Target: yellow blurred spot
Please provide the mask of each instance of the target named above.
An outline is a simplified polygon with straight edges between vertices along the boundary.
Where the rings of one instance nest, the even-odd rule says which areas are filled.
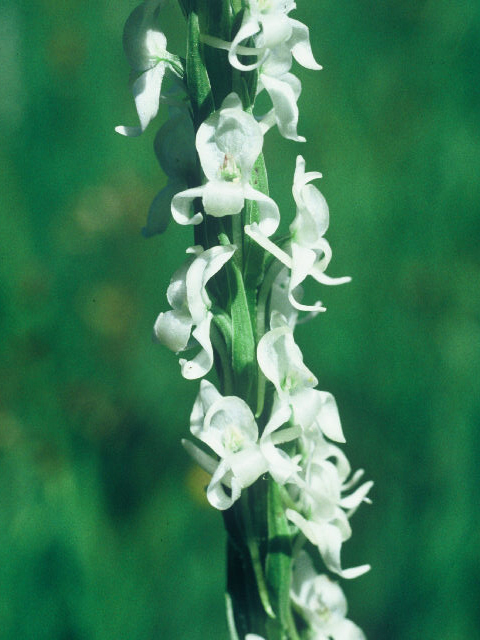
[[[81,314],[86,324],[99,333],[109,337],[118,337],[126,335],[134,322],[135,308],[129,293],[121,288],[110,283],[97,284],[97,285],[78,299]]]
[[[210,507],[206,497],[205,487],[210,483],[211,476],[197,465],[193,464],[188,471],[185,478],[185,483],[187,490],[196,503],[203,507]]]
[[[85,61],[86,47],[86,39],[85,34],[78,30],[62,28],[55,32],[47,45],[47,58],[55,71],[60,75],[69,75],[79,67]]]

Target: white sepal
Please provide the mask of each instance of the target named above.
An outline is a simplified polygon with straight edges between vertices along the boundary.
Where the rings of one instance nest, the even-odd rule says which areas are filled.
[[[161,89],[164,76],[167,68],[179,75],[181,66],[179,59],[168,53],[166,49],[167,43],[165,35],[155,27],[155,19],[160,5],[159,1],[154,2],[147,0],[133,10],[126,22],[123,35],[123,42],[125,53],[134,74],[141,73],[133,82],[132,89],[140,123],[139,127],[118,126],[115,130],[123,136],[140,136],[151,121],[158,113]]]

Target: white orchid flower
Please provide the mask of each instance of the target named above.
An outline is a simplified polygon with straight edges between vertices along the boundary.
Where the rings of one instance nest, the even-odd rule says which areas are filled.
[[[254,164],[263,147],[263,136],[261,128],[252,115],[243,111],[242,104],[237,94],[231,93],[225,98],[220,109],[212,115],[199,127],[196,138],[196,146],[203,171],[208,181],[202,186],[186,190],[176,194],[172,201],[171,208],[174,219],[180,224],[198,224],[204,219],[200,211],[191,216],[191,204],[195,198],[202,197],[204,212],[215,217],[239,214],[243,207],[245,199],[257,201],[260,215],[259,228],[267,237],[276,231],[280,218],[278,206],[272,199],[252,187],[249,182]]]
[[[206,291],[206,285],[209,279],[218,272],[231,257],[236,249],[233,245],[214,247],[204,251],[200,245],[186,249],[192,256],[183,266],[174,273],[167,291],[167,298],[173,310],[160,313],[154,325],[154,334],[158,340],[176,353],[183,351],[192,345],[191,335],[194,339],[193,344],[198,343],[201,348],[199,353],[191,360],[180,359],[181,372],[186,379],[194,379],[202,377],[210,370],[213,364],[213,349],[210,338],[210,325],[213,317],[210,311],[211,302]]]
[[[308,26],[287,16],[297,6],[293,0],[250,0],[244,14],[240,29],[231,43],[212,36],[204,36],[203,41],[210,45],[227,50],[230,63],[234,68],[244,71],[251,71],[258,68],[268,57],[275,48],[284,44],[299,64],[309,69],[318,70],[322,68],[314,59],[310,43]],[[257,56],[257,62],[247,65],[240,62],[237,55]],[[255,46],[250,48],[241,44],[251,38],[253,37]]]
[[[171,201],[174,195],[185,188],[195,174],[196,166],[195,136],[192,122],[189,112],[185,109],[176,108],[170,108],[171,117],[162,126],[155,137],[154,146],[156,155],[161,166],[168,179],[166,186],[156,195],[149,209],[146,226],[142,230],[143,235],[148,238],[165,231],[171,219]]]
[[[294,341],[292,328],[281,314],[274,312],[271,319],[271,330],[260,339],[257,350],[257,357],[258,363],[265,377],[273,383],[281,403],[291,408],[293,422],[307,432],[314,432],[320,430],[329,438],[338,442],[345,442],[335,400],[332,394],[314,389],[318,381],[311,371],[305,366],[300,348]]]
[[[305,172],[305,160],[299,155],[297,159],[292,191],[296,205],[296,216],[290,226],[291,236],[290,249],[291,255],[282,250],[263,234],[256,224],[245,226],[245,233],[273,255],[281,262],[291,270],[291,275],[289,289],[289,298],[292,305],[299,310],[318,312],[326,310],[319,301],[312,305],[303,305],[295,299],[293,292],[309,275],[321,284],[330,285],[338,285],[347,283],[351,281],[350,277],[331,278],[324,273],[330,262],[332,255],[331,248],[327,240],[323,237],[328,227],[329,221],[329,210],[325,199],[318,189],[309,183],[314,179],[321,178],[322,174],[318,172]]]
[[[260,68],[258,80],[257,95],[265,89],[269,95],[273,105],[272,109],[258,121],[264,134],[276,124],[281,135],[285,138],[300,142],[305,142],[305,138],[297,133],[299,114],[297,103],[301,92],[301,81],[290,72],[292,61],[292,56],[288,46],[281,45],[272,50],[270,54]]]
[[[351,537],[351,529],[348,519],[362,502],[370,502],[367,495],[373,485],[371,481],[366,482],[349,494],[345,495],[358,481],[363,474],[363,470],[358,471],[348,480],[351,470],[347,458],[339,448],[318,437],[315,446],[308,456],[304,479],[297,478],[297,484],[301,489],[298,510],[286,509],[286,515],[319,550],[323,560],[328,569],[344,578],[354,578],[370,570],[369,564],[347,569],[341,569],[341,544]]]
[[[132,11],[126,22],[123,35],[123,44],[126,56],[131,67],[133,77],[137,76],[132,85],[132,90],[140,123],[139,127],[119,126],[114,129],[123,136],[140,136],[158,112],[162,83],[166,71],[170,70],[179,76],[183,76],[183,69],[179,58],[167,52],[167,43],[165,35],[155,27],[155,21],[161,4],[160,0],[147,0]]]
[[[291,440],[299,434],[289,429],[285,430],[285,435],[271,434],[289,418],[284,412],[277,412],[274,421],[266,427],[264,436],[259,440],[258,427],[252,412],[244,400],[235,396],[222,396],[210,382],[203,379],[192,412],[190,422],[190,432],[211,448],[221,460],[218,461],[189,441],[183,441],[183,445],[194,459],[207,471],[213,475],[207,490],[207,498],[213,507],[223,510],[228,509],[240,496],[241,490],[251,485],[263,474],[269,471],[277,482],[284,483],[300,470],[295,460],[291,460],[286,453],[276,448],[275,444]],[[230,488],[229,495],[224,488]]]
[[[344,593],[338,584],[330,579],[325,574],[318,575],[315,570],[312,561],[305,551],[301,551],[294,563],[292,584],[290,595],[296,609],[309,625],[309,636],[314,640],[367,640],[361,629],[351,621],[346,618],[347,612],[347,603]]]

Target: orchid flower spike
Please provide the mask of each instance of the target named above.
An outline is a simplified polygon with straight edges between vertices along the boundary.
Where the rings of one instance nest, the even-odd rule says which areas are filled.
[[[333,278],[323,273],[331,261],[332,253],[329,243],[323,236],[329,225],[329,210],[325,199],[318,189],[309,183],[314,179],[323,177],[319,172],[305,172],[305,160],[299,155],[297,159],[292,191],[296,206],[296,217],[290,226],[291,236],[290,249],[291,255],[282,250],[269,239],[263,235],[255,223],[245,227],[245,232],[292,271],[289,288],[289,299],[292,305],[299,310],[319,312],[325,310],[319,301],[313,305],[304,305],[297,301],[294,295],[294,291],[305,279],[309,275],[321,284],[330,285],[338,285],[347,283],[351,281],[350,277]]]
[[[290,593],[292,601],[297,611],[308,624],[311,635],[316,640],[366,640],[365,636],[361,629],[351,621],[346,618],[347,610],[347,602],[344,594],[338,583],[331,580],[324,574],[318,575],[315,570],[312,561],[305,551],[301,551],[294,562],[293,578]]]
[[[209,447],[221,459],[217,460],[189,441],[183,441],[183,445],[196,462],[213,476],[207,490],[207,498],[212,506],[221,510],[227,509],[241,496],[241,490],[251,485],[263,474],[269,471],[277,482],[283,484],[292,478],[299,470],[297,460],[300,456],[292,460],[285,452],[274,446],[294,439],[298,434],[287,428],[283,434],[271,434],[289,418],[288,412],[277,413],[274,422],[268,424],[260,441],[258,427],[252,412],[244,400],[236,396],[223,397],[211,383],[202,379],[199,392],[192,411],[190,422],[190,432]]]
[[[157,340],[175,352],[181,352],[198,343],[202,350],[191,360],[180,359],[181,371],[183,376],[188,379],[197,379],[207,374],[213,364],[213,349],[210,337],[210,327],[213,316],[210,310],[211,302],[206,291],[206,285],[209,279],[218,272],[231,257],[236,249],[233,245],[214,247],[204,251],[200,245],[187,249],[187,253],[192,254],[188,261],[174,273],[167,291],[167,298],[173,310],[160,313],[154,325],[154,334]]]
[[[261,128],[252,115],[243,111],[241,100],[236,93],[231,93],[225,98],[220,109],[214,113],[199,127],[196,138],[196,145],[202,168],[208,180],[205,185],[183,191],[174,196],[171,206],[173,218],[181,225],[198,224],[204,219],[200,211],[191,216],[191,204],[195,198],[201,197],[205,213],[217,217],[239,214],[243,207],[245,199],[257,201],[260,214],[259,228],[267,237],[276,231],[280,218],[278,206],[272,199],[252,187],[249,182],[254,164],[263,147],[263,136]]]
[[[183,69],[180,59],[166,51],[167,42],[164,33],[158,30],[155,25],[161,2],[157,0],[147,0],[132,11],[126,22],[123,35],[123,44],[125,53],[131,67],[133,77],[137,76],[132,85],[132,90],[140,123],[138,127],[118,126],[115,130],[123,136],[140,136],[158,112],[161,89],[165,73],[168,69],[178,76],[183,77]]]

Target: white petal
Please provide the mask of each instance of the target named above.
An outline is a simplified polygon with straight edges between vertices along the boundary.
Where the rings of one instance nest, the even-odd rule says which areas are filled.
[[[295,242],[291,244],[292,254],[292,266],[288,297],[289,301],[296,309],[304,311],[314,311],[312,312],[327,311],[318,300],[314,305],[305,305],[298,302],[293,294],[294,290],[301,284],[310,273],[316,258],[316,254],[313,250],[300,246]]]
[[[223,486],[222,482],[229,471],[228,463],[223,459],[218,466],[207,489],[207,498],[212,506],[220,510],[225,510],[231,507],[234,502],[240,497],[240,488],[237,483],[232,483],[232,491],[231,496],[227,495]]]
[[[252,223],[254,224],[244,226],[245,233],[266,250],[276,257],[283,264],[291,270],[292,265],[292,261],[290,256],[276,245],[263,233],[261,231],[257,223]]]
[[[257,350],[257,361],[264,375],[274,384],[281,398],[301,390],[305,387],[314,387],[318,382],[310,370],[304,365],[302,352],[294,340],[292,330],[287,325],[268,332],[260,339]]]
[[[215,246],[199,254],[193,261],[186,274],[186,294],[189,310],[194,323],[198,324],[203,321],[211,304],[206,291],[206,285],[209,279],[220,270],[225,263],[230,259],[236,249],[231,245],[224,246]]]
[[[283,12],[274,12],[261,15],[260,19],[262,27],[262,31],[259,35],[257,44],[268,49],[272,49],[289,41],[292,35],[292,20],[287,17]]]
[[[277,77],[288,75],[292,65],[292,55],[289,46],[285,43],[284,43],[277,46],[269,52],[268,56],[263,63],[260,70],[261,74],[266,74],[270,76]],[[260,82],[260,88],[258,92],[261,90],[261,79]]]
[[[160,313],[154,325],[154,333],[158,341],[160,342],[176,353],[185,349],[189,340],[192,328],[192,321],[190,316],[175,310]]]
[[[259,32],[260,26],[257,20],[246,11],[241,27],[233,40],[228,54],[229,62],[235,68],[244,71],[251,71],[257,68],[262,64],[264,57],[260,58],[253,64],[245,65],[240,62],[238,58],[237,51],[239,46],[243,41],[248,39],[255,34]],[[252,55],[258,55],[257,50],[252,50]],[[246,49],[242,48],[242,55],[245,50]]]
[[[135,137],[141,135],[149,123],[158,113],[160,95],[162,82],[165,71],[165,64],[159,63],[154,67],[145,72],[137,78],[133,84],[132,89],[140,122],[140,127],[116,127],[116,131],[121,134],[126,136]]]
[[[165,35],[154,28],[154,22],[155,14],[160,4],[159,0],[144,2],[135,8],[128,17],[123,32],[123,45],[126,56],[132,69],[142,72],[150,68],[156,64],[156,59],[163,56],[166,50],[167,43]]]
[[[274,405],[272,409],[271,416],[262,434],[262,439],[263,439],[275,432],[279,427],[288,422],[291,416],[291,410],[288,404],[282,403],[275,399]]]
[[[215,217],[222,217],[228,215],[234,215],[240,213],[244,205],[244,191],[242,185],[238,183],[216,180],[205,183],[203,190],[203,205],[206,213]]]
[[[182,310],[188,315],[186,277],[188,270],[192,264],[193,258],[189,256],[186,261],[182,264],[180,268],[175,271],[171,278],[170,283],[167,289],[167,299],[172,308],[178,311]]]
[[[244,195],[246,199],[252,200],[258,202],[259,214],[258,230],[267,237],[271,235],[277,230],[280,220],[280,214],[278,206],[270,197],[256,190],[247,183],[244,187]]]
[[[351,277],[340,277],[334,278],[326,275],[317,264],[312,267],[310,274],[316,281],[322,284],[329,285],[338,285],[345,284],[351,282]]]
[[[316,420],[324,435],[334,441],[343,443],[346,442],[342,429],[337,405],[335,399],[331,393],[323,391],[315,390]]]
[[[333,622],[329,627],[329,633],[334,640],[366,640],[366,636],[360,628],[351,621],[347,619],[342,619]]]
[[[270,308],[272,312],[276,311],[283,315],[292,329],[295,327],[298,317],[298,313],[288,299],[289,293],[289,287],[290,277],[287,269],[283,268],[274,282],[272,288],[270,302]]]
[[[339,503],[342,508],[350,510],[356,510],[361,503],[365,500],[365,498],[374,484],[373,481],[369,481],[358,487],[354,492],[349,495],[344,497]]]
[[[293,55],[299,64],[309,69],[318,70],[323,68],[316,62],[313,56],[310,43],[308,27],[302,23],[296,20],[289,18],[292,29],[292,34],[289,42],[291,49]]]
[[[192,215],[191,209],[191,205],[194,199],[203,196],[204,188],[202,185],[201,187],[191,188],[176,194],[173,198],[171,204],[171,209],[172,215],[176,222],[182,225],[198,224],[202,222],[203,218],[202,214],[198,212]]]
[[[268,468],[267,463],[258,445],[252,445],[228,457],[228,462],[233,474],[240,484],[241,488],[246,488],[251,485],[262,475],[267,472]]]
[[[216,111],[207,118],[200,126],[197,132],[195,143],[202,168],[206,176],[210,180],[218,179],[218,171],[222,164],[225,156],[224,152],[220,150],[215,140],[215,133],[220,117],[220,111]]]
[[[205,416],[203,431],[204,435],[208,432],[213,432],[218,435],[215,436],[215,440],[222,443],[222,450],[213,449],[221,456],[231,453],[235,453],[239,449],[256,443],[258,438],[258,428],[252,412],[244,400],[236,396],[228,396],[219,399],[210,407]],[[213,447],[215,447],[202,436],[202,439]]]
[[[323,560],[328,569],[346,579],[352,579],[361,575],[370,569],[370,565],[364,565],[353,568],[342,570],[341,567],[340,556],[342,540],[341,534],[338,528],[334,525],[326,523],[320,524],[307,520],[297,512],[291,509],[286,509],[286,517],[295,524],[313,544],[318,547]]]
[[[276,78],[264,74],[260,77],[272,101],[277,125],[282,136],[288,139],[305,142],[305,138],[297,134],[297,127],[299,114],[296,97],[292,88],[288,83]]]
[[[213,403],[222,398],[221,394],[218,391],[213,384],[203,378],[200,384],[200,389],[193,406],[190,418],[190,430],[192,434],[201,439],[200,435],[203,430],[205,415],[208,410]]]
[[[187,379],[197,379],[207,374],[210,370],[213,364],[213,350],[210,338],[210,326],[212,318],[212,314],[208,313],[206,319],[194,329],[192,335],[199,343],[202,348],[195,358],[189,361],[180,358],[181,374]]]
[[[237,94],[231,92],[223,102],[219,114],[219,120],[215,132],[215,143],[223,153],[232,157],[241,170],[242,178],[244,182],[248,181],[253,166],[262,149],[263,143],[263,136],[259,124],[251,114],[244,111],[242,104]]]

